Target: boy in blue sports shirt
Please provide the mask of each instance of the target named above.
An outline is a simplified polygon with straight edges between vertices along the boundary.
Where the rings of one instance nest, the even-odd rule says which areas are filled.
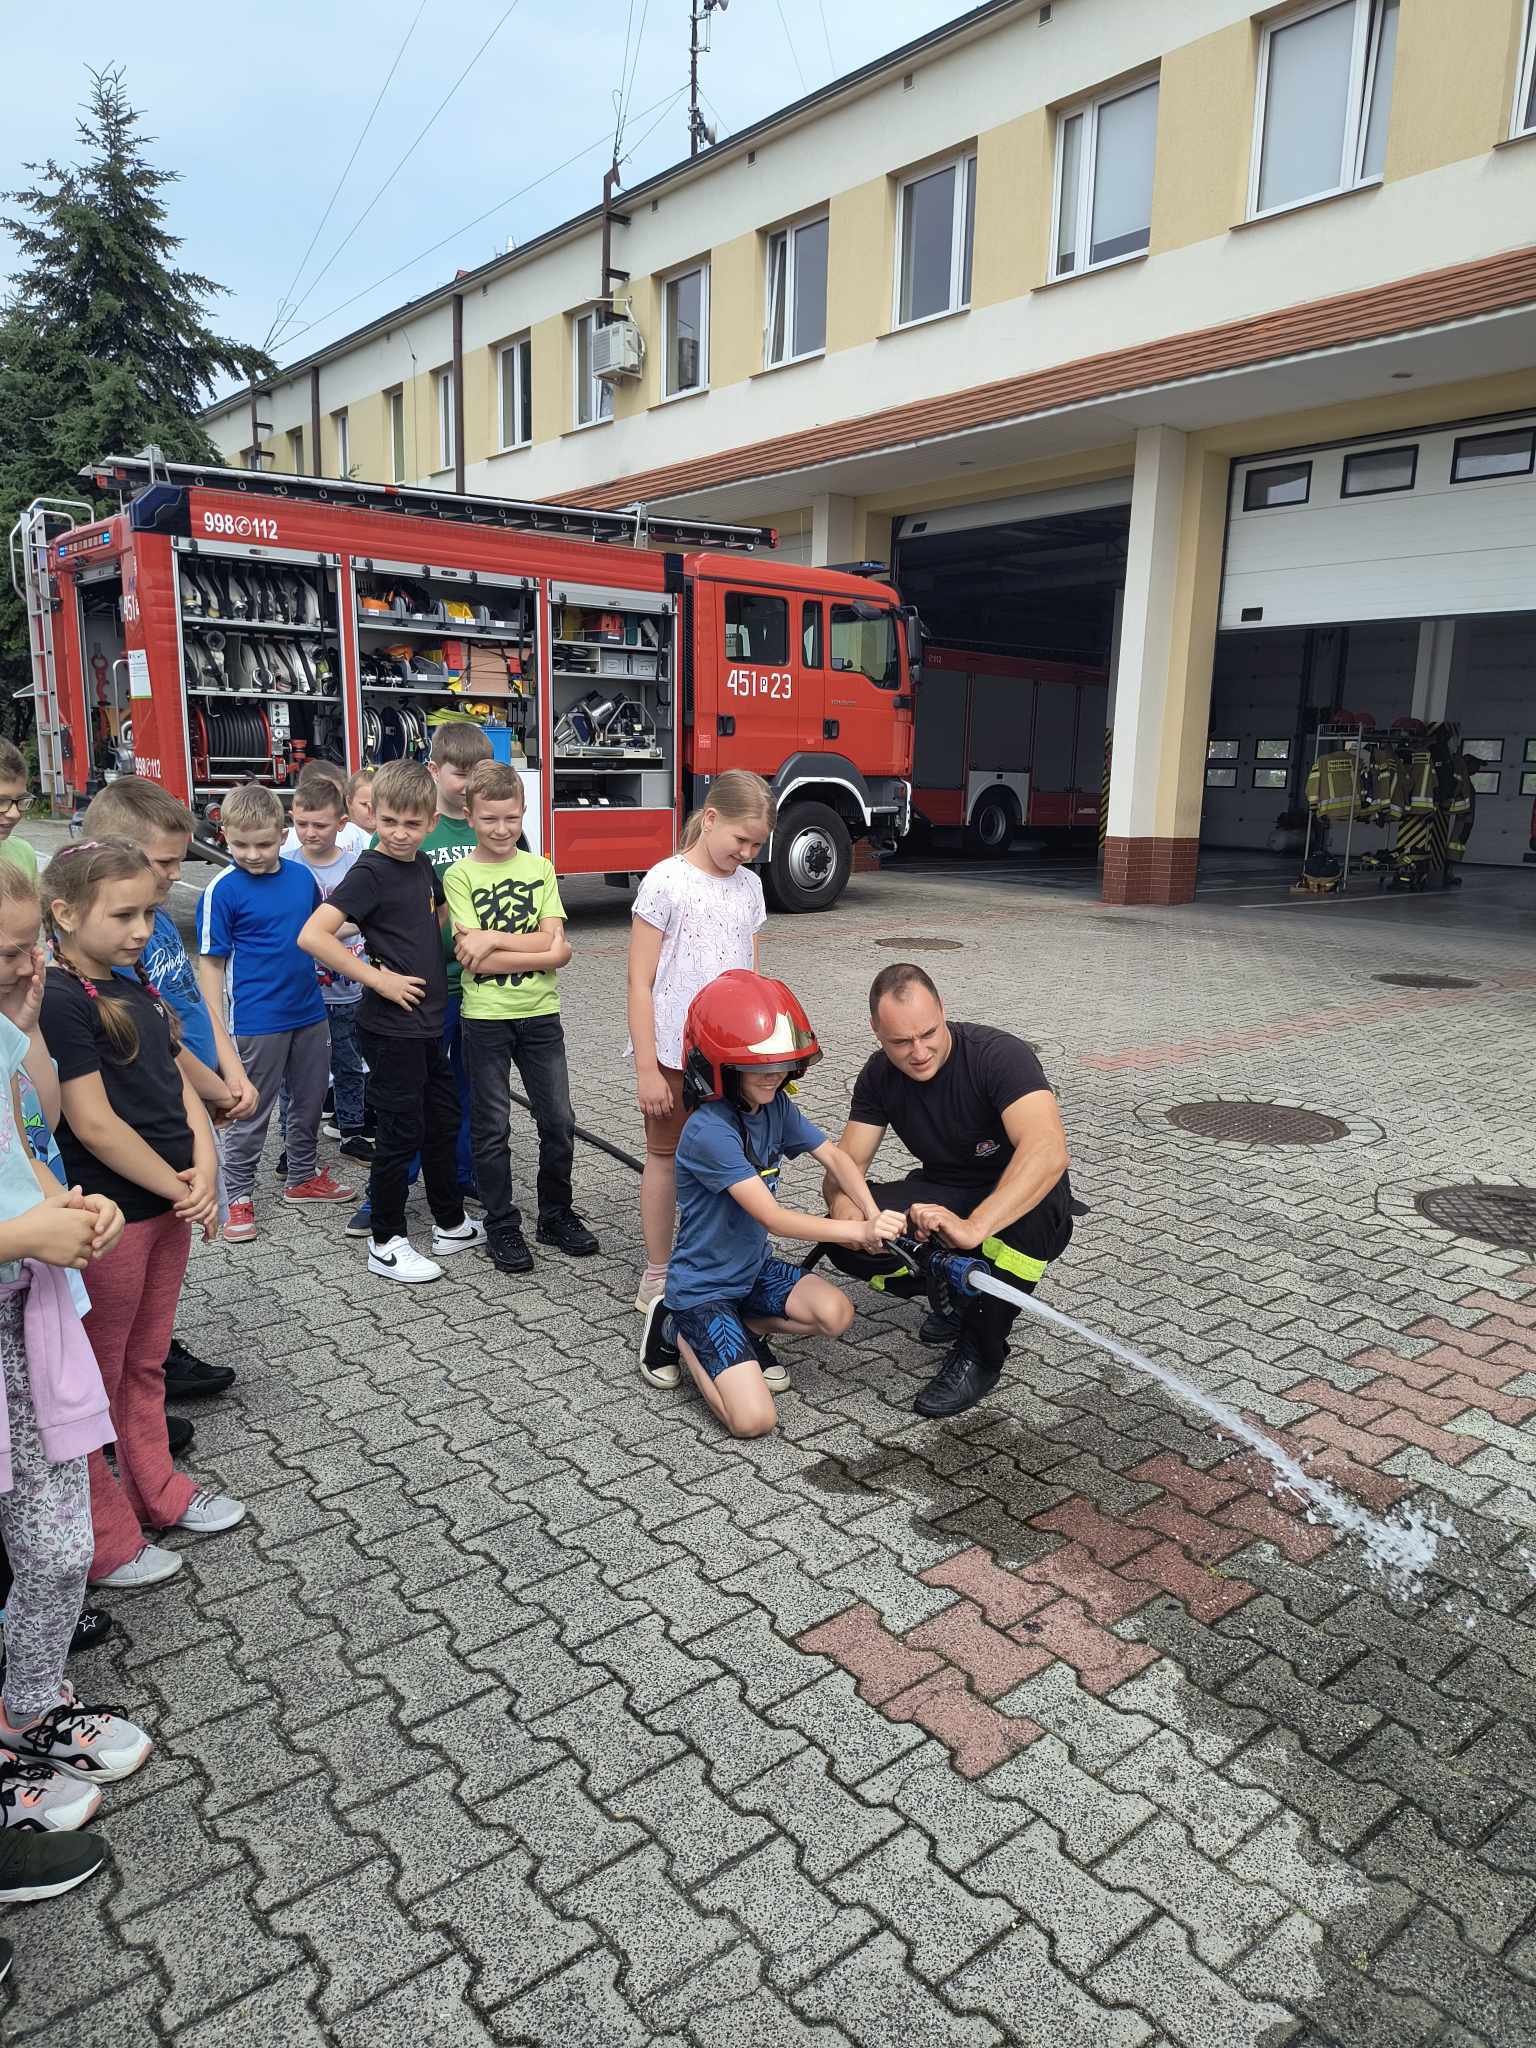
[[[240,1058],[258,1093],[255,1114],[235,1125],[226,1139],[224,1164],[229,1210],[224,1236],[239,1243],[257,1235],[252,1194],[267,1127],[285,1082],[289,1100],[285,1201],[305,1205],[340,1202],[353,1193],[316,1164],[318,1135],[329,1074],[330,1040],[323,999],[310,957],[299,950],[298,935],[323,897],[309,869],[279,856],[285,821],[281,800],[269,789],[252,783],[233,790],[222,808],[221,827],[235,866],[221,872],[204,892],[199,921],[199,979],[210,1010],[219,1015],[227,1003]]]
[[[770,1235],[876,1252],[907,1227],[904,1216],[880,1210],[856,1165],[793,1102],[787,1088],[822,1055],[803,1008],[784,983],[738,968],[715,978],[690,1005],[684,1033],[684,1094],[692,1107],[676,1152],[680,1223],[669,1266],[665,1297],[649,1304],[641,1349],[641,1373],[653,1386],[674,1387],[680,1378],[679,1355],[716,1417],[737,1437],[765,1435],[776,1423],[773,1394],[788,1389],[788,1374],[773,1353],[766,1334],[841,1335],[853,1321],[853,1303],[831,1283],[773,1255]],[[808,1154],[817,1160],[861,1211],[859,1219],[813,1217],[780,1206],[777,1187],[782,1161]]]

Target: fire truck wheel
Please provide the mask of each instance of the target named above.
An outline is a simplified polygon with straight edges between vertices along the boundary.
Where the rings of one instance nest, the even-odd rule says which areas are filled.
[[[773,851],[765,877],[766,892],[773,907],[782,912],[809,912],[829,909],[845,888],[852,867],[852,841],[847,825],[832,807],[816,802],[795,803],[780,816],[773,838]]]
[[[1019,819],[1014,801],[1007,790],[999,786],[986,790],[977,802],[965,831],[965,849],[974,856],[985,858],[1002,858],[1008,854]]]

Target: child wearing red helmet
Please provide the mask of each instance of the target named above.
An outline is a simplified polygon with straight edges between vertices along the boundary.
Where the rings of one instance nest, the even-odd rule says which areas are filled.
[[[790,1384],[765,1334],[841,1335],[853,1320],[853,1305],[835,1286],[772,1254],[770,1235],[875,1252],[906,1228],[904,1216],[880,1210],[856,1165],[794,1104],[787,1087],[822,1056],[804,1008],[785,984],[746,970],[732,970],[710,981],[689,1007],[684,1034],[684,1087],[691,1109],[676,1152],[680,1222],[664,1295],[648,1307],[641,1351],[641,1372],[653,1386],[676,1387],[684,1362],[711,1409],[736,1437],[765,1434],[776,1422],[773,1395]],[[782,1162],[806,1154],[817,1160],[862,1212],[856,1220],[815,1217],[784,1208],[776,1198]]]

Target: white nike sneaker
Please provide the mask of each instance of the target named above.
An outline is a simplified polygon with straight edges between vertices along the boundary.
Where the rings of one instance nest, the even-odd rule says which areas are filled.
[[[407,1237],[399,1235],[382,1244],[369,1239],[368,1272],[378,1277],[407,1284],[422,1284],[440,1279],[442,1272],[441,1266],[416,1251]]]
[[[462,1224],[449,1230],[434,1225],[431,1242],[432,1253],[439,1259],[485,1243],[487,1234],[484,1224],[476,1219],[467,1216]]]

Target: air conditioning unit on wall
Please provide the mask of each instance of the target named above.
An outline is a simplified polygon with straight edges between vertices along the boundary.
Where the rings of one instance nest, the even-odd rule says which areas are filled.
[[[645,350],[644,340],[637,325],[627,318],[621,318],[604,325],[596,326],[593,331],[591,353],[593,375],[600,380],[610,381],[641,376]]]

